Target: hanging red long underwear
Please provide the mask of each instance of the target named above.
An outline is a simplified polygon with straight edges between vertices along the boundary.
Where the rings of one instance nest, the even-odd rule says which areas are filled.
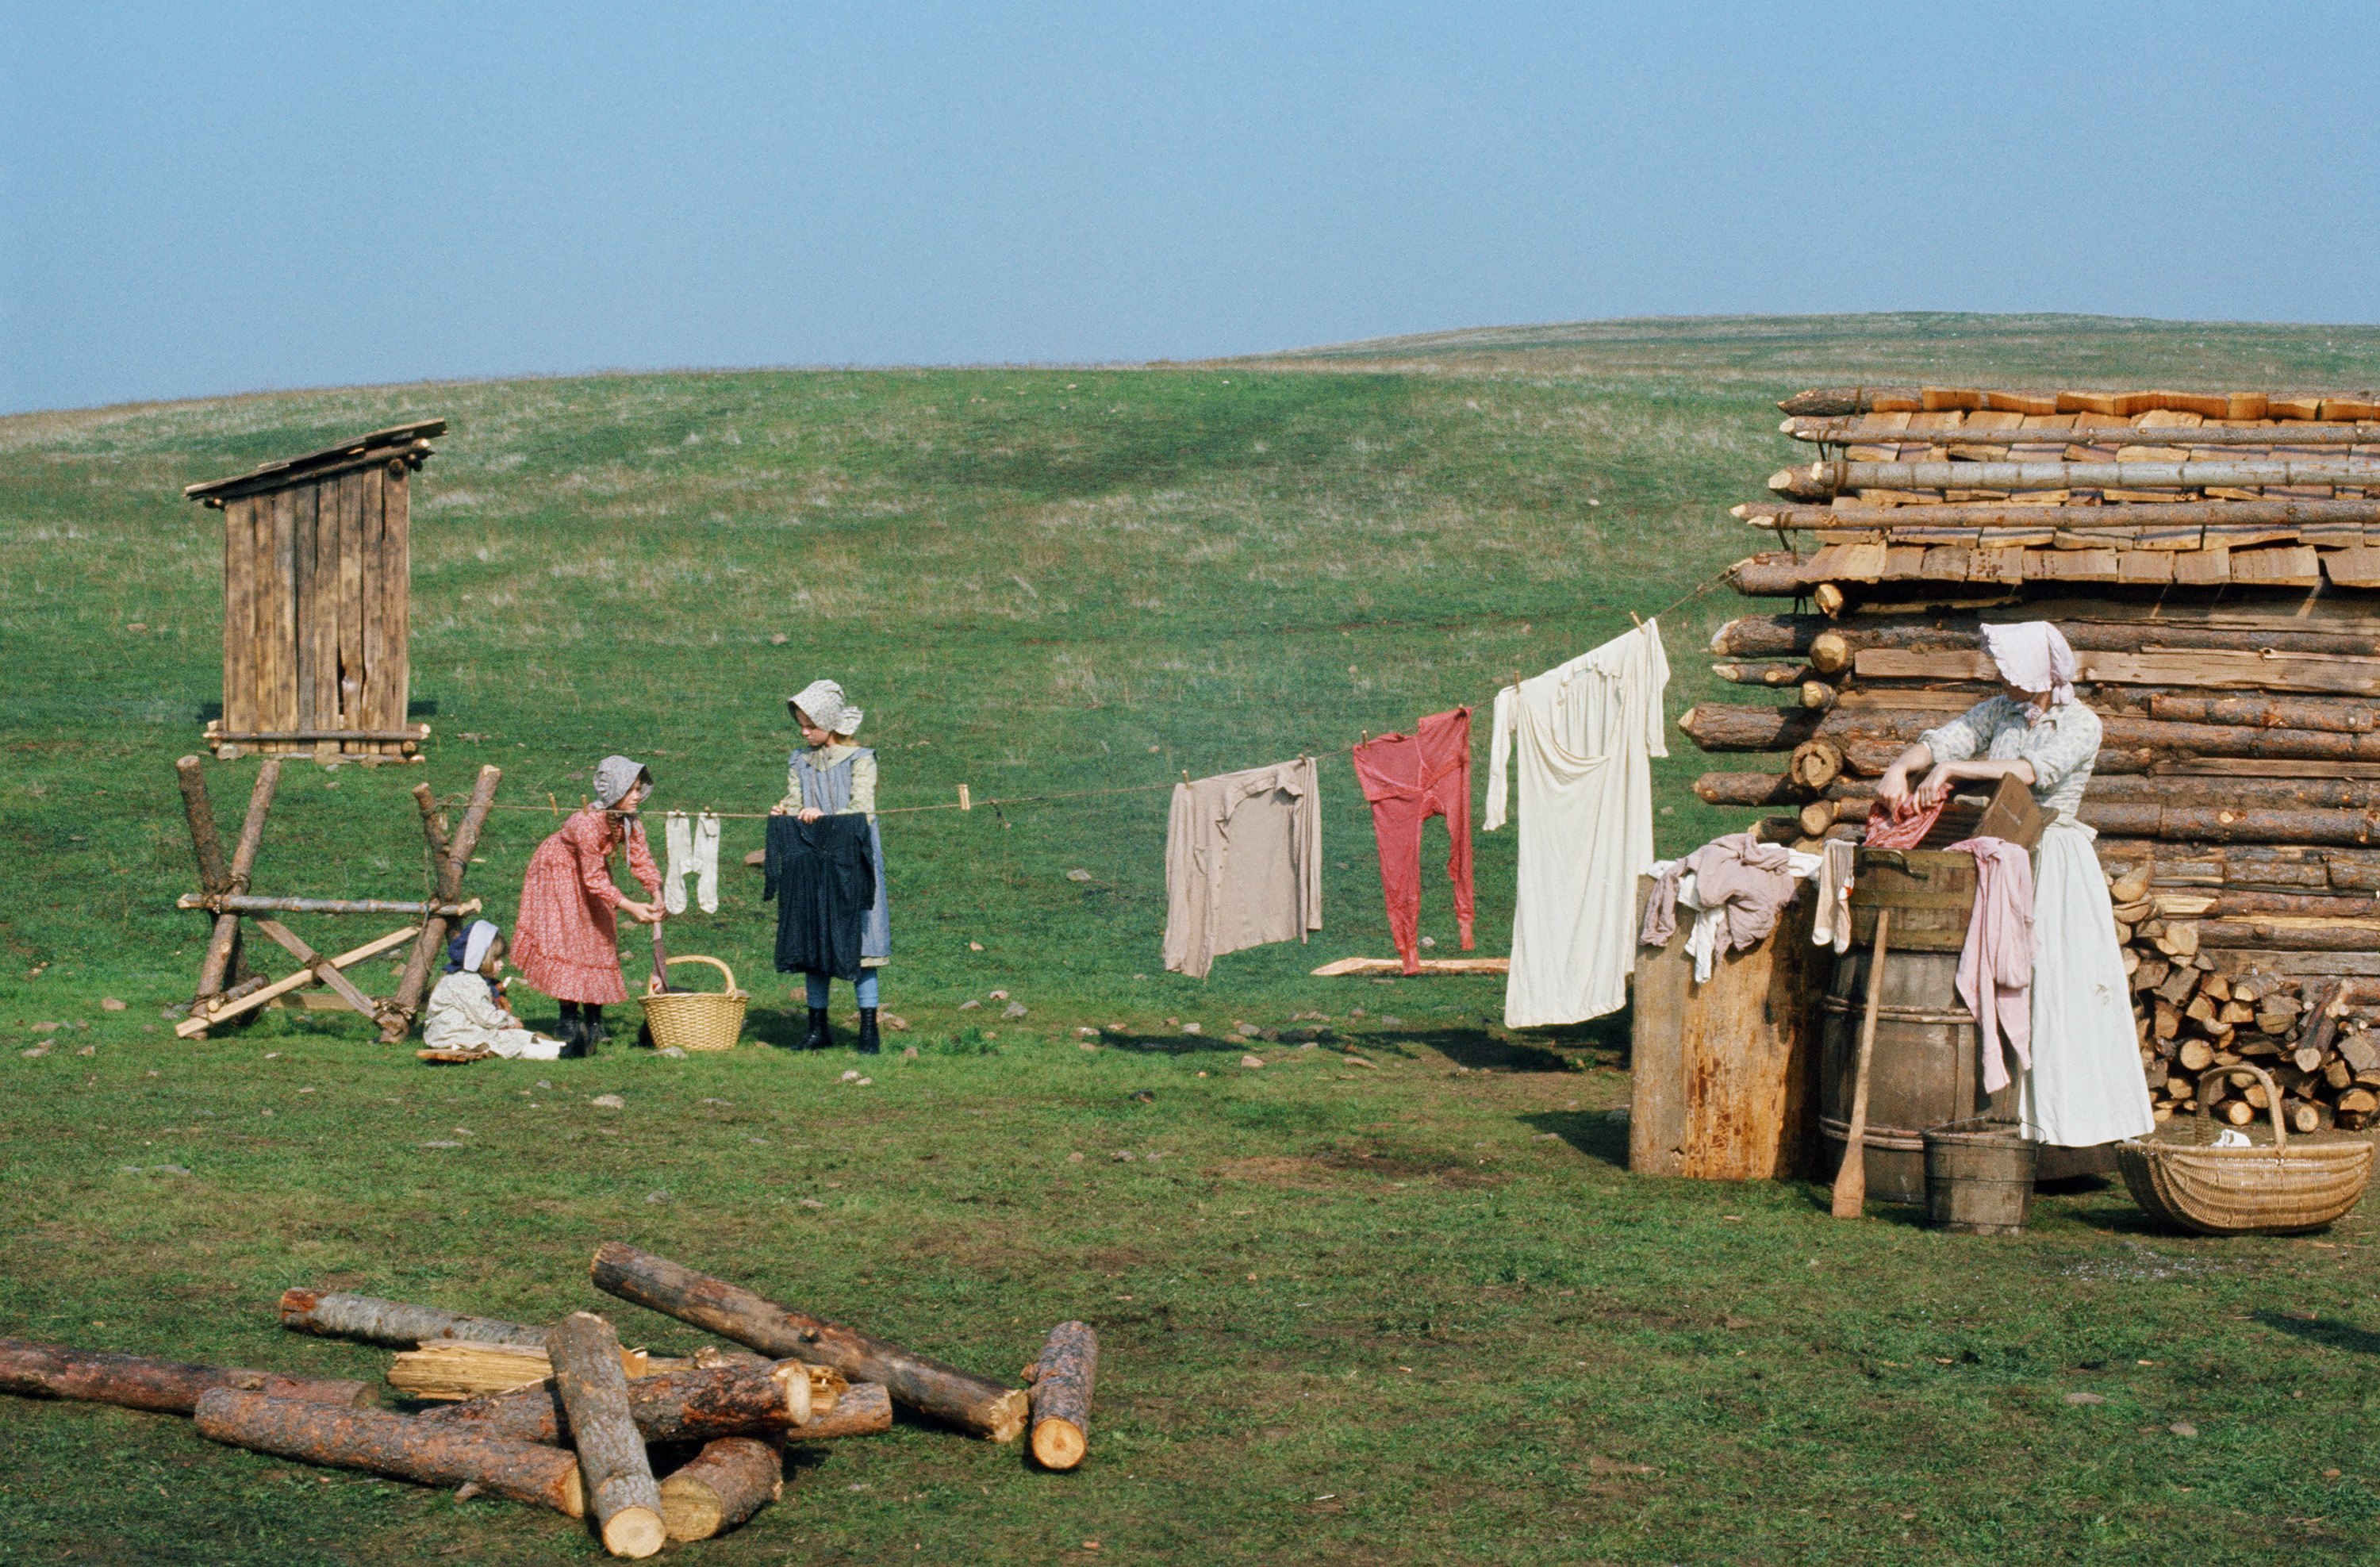
[[[1391,935],[1406,974],[1419,973],[1417,936],[1420,892],[1420,846],[1423,823],[1432,816],[1445,816],[1450,838],[1449,867],[1463,950],[1474,947],[1474,898],[1470,795],[1470,708],[1422,717],[1414,735],[1387,735],[1354,747],[1353,760],[1374,819],[1385,902]]]

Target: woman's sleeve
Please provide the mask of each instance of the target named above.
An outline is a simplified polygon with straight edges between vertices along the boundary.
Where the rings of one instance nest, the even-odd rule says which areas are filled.
[[[2066,708],[2041,727],[2049,732],[2023,754],[2034,771],[2034,789],[2045,794],[2054,790],[2078,769],[2095,760],[2101,743],[2102,727],[2095,714],[2078,703]]]
[[[878,774],[877,759],[873,754],[855,756],[852,761],[850,798],[842,814],[856,814],[874,815],[876,808],[876,796]]]
[[[1917,742],[1926,747],[1935,764],[1968,760],[1984,749],[1992,726],[1986,711],[1998,698],[1995,697],[1974,706],[1955,719],[1921,734]]]
[[[797,814],[805,806],[804,794],[800,772],[789,759],[787,766],[787,792],[781,803],[782,808]]]
[[[607,906],[616,908],[625,900],[613,881],[607,856],[601,845],[601,818],[581,815],[567,825],[564,831],[572,848],[581,883],[588,894]]]
[[[647,833],[640,820],[623,827],[626,842],[628,865],[632,875],[644,888],[649,899],[659,892],[662,879],[660,870],[650,853]]]

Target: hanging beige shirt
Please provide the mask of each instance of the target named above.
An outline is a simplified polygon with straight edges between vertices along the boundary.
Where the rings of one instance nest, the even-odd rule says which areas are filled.
[[[1162,950],[1165,967],[1197,978],[1207,976],[1215,956],[1259,944],[1306,937],[1320,927],[1320,814],[1316,761],[1310,758],[1176,784],[1172,795],[1166,849],[1168,917]]]
[[[1609,1014],[1624,1005],[1637,938],[1636,878],[1654,856],[1649,758],[1665,755],[1662,702],[1669,669],[1656,622],[1645,626],[1496,696],[1485,830],[1497,831],[1506,820],[1509,764],[1517,751],[1520,775],[1517,890],[1505,1022],[1514,1027],[1567,1024]]]

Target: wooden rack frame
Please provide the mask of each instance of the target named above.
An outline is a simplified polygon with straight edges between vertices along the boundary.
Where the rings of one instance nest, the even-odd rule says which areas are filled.
[[[212,929],[188,1015],[176,1026],[181,1039],[202,1039],[211,1028],[250,1014],[284,995],[320,983],[380,1026],[382,1043],[396,1043],[411,1030],[428,988],[431,966],[444,946],[453,922],[479,911],[480,901],[462,898],[463,881],[501,779],[501,769],[481,768],[459,827],[450,831],[444,813],[426,784],[412,790],[428,849],[431,885],[422,900],[348,899],[253,895],[250,876],[280,777],[281,759],[268,757],[258,772],[237,845],[226,860],[204,779],[201,759],[187,755],[175,764],[202,890],[179,898],[176,906],[212,915]],[[285,913],[317,915],[365,914],[407,917],[414,923],[332,956],[318,952],[273,916]],[[413,945],[394,994],[375,1000],[343,971],[409,942]],[[244,921],[287,952],[302,966],[278,981],[244,972]]]

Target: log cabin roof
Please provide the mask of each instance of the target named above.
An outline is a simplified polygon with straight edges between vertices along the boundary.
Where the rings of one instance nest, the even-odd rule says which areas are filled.
[[[1796,547],[1758,556],[1771,582],[2065,583],[2069,584],[2380,588],[2380,395],[1852,387],[1812,390],[1783,400],[1783,432],[1813,448],[1816,459],[1773,474],[1767,498],[1735,507],[1735,516]]]
[[[398,457],[416,468],[430,452],[429,440],[445,433],[446,420],[434,418],[376,431],[296,456],[267,462],[245,473],[185,487],[185,498],[218,506],[226,499],[283,489],[350,468]]]

